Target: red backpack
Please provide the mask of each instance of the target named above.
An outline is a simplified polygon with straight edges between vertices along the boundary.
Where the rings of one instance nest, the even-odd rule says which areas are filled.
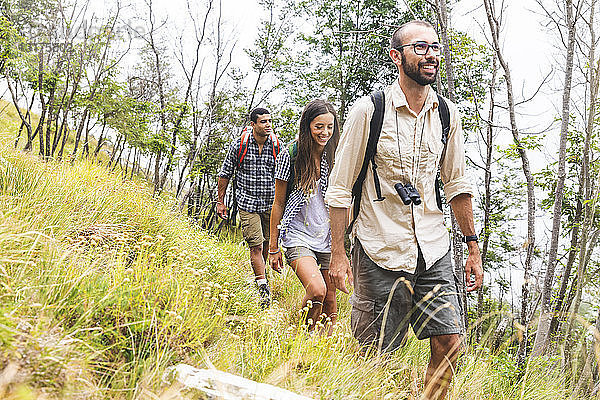
[[[239,150],[238,151],[238,161],[237,165],[238,169],[240,168],[243,160],[247,152],[248,148],[249,140],[251,136],[253,131],[251,126],[246,126],[242,132]],[[272,153],[275,160],[280,151],[281,147],[279,140],[273,131],[270,135],[272,146]]]

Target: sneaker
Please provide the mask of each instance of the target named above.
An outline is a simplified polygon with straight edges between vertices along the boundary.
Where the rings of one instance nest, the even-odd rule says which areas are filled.
[[[271,297],[270,290],[268,284],[267,284],[262,283],[264,284],[262,284],[258,286],[259,301],[259,306],[263,309],[268,308],[270,305],[271,301]]]

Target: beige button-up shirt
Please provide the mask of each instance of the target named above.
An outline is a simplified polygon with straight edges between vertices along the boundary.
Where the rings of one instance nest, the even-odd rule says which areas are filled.
[[[397,81],[385,89],[385,110],[383,124],[375,157],[384,201],[374,202],[376,195],[371,165],[369,165],[363,187],[360,211],[352,230],[352,238],[358,238],[368,256],[381,268],[415,272],[419,245],[422,251],[427,269],[445,255],[449,248],[449,234],[444,225],[443,216],[437,205],[435,191],[435,181],[438,165],[441,165],[441,176],[447,201],[452,200],[457,195],[463,193],[473,194],[473,189],[466,173],[464,142],[459,113],[455,105],[447,101],[450,112],[450,130],[445,154],[443,159],[442,127],[437,108],[438,102],[436,93],[430,88],[423,109],[418,115],[409,109],[405,96]],[[332,207],[350,208],[352,200],[351,191],[363,164],[374,106],[368,95],[357,101],[352,108],[345,123],[336,154],[334,167],[330,175],[326,201]],[[404,205],[394,188],[394,184],[400,182],[404,184],[410,181],[420,194],[423,202],[419,205]]]

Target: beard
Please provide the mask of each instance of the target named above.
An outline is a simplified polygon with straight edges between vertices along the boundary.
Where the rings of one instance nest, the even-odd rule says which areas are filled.
[[[407,62],[404,52],[401,52],[402,66],[404,73],[409,77],[419,84],[425,86],[431,84],[436,80],[439,64],[437,60],[432,62],[428,61],[422,61],[416,64],[411,64]],[[431,76],[425,75],[419,70],[425,65],[432,65],[436,68],[435,73]]]

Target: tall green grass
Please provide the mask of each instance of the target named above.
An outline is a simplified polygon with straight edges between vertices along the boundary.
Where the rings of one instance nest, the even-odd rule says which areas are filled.
[[[227,371],[320,399],[417,399],[421,394],[428,355],[428,342],[410,337],[406,346],[390,357],[362,356],[350,332],[347,296],[339,294],[340,319],[332,337],[314,336],[300,324],[299,310],[303,289],[291,271],[270,277],[276,304],[264,313],[258,309],[246,247],[229,239],[216,240],[191,223],[174,208],[174,200],[167,195],[155,198],[145,182],[128,180],[86,160],[70,163],[40,162],[36,157],[12,151],[12,138],[6,134],[0,140],[0,398],[159,398],[171,388],[161,379],[167,367],[180,362]],[[570,378],[555,368],[556,360],[539,360],[528,365],[527,374],[517,373],[516,364],[506,352],[492,353],[483,349],[469,351],[462,359],[449,394],[452,399],[550,399],[573,398],[572,387],[565,384]]]

